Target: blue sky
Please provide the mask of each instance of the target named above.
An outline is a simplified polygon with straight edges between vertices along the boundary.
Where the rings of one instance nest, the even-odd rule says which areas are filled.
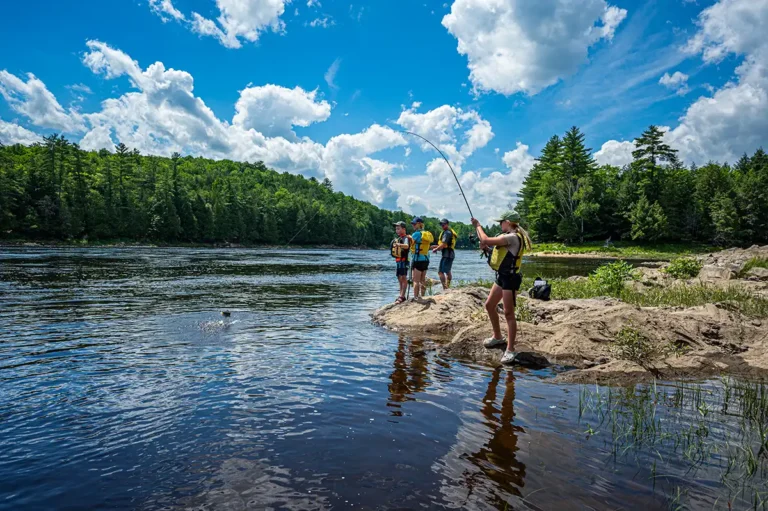
[[[762,33],[768,21],[768,0],[656,0],[480,0],[363,2],[356,0],[156,0],[59,2],[33,0],[6,4],[0,27],[0,143],[32,142],[42,135],[60,131],[90,150],[123,142],[147,154],[181,153],[249,161],[262,160],[278,170],[331,178],[338,189],[387,208],[403,208],[412,212],[464,217],[463,204],[450,175],[435,153],[397,130],[410,129],[430,138],[448,154],[479,213],[486,218],[507,206],[548,138],[576,125],[582,128],[600,163],[624,164],[631,153],[633,139],[651,123],[670,128],[667,137],[689,163],[732,159],[763,144],[768,134],[768,46]]]

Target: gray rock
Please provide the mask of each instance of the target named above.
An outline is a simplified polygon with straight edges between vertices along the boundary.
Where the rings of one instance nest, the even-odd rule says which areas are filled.
[[[712,265],[704,265],[699,274],[699,278],[703,280],[730,280],[733,276],[731,270],[728,268]]]
[[[760,281],[768,280],[768,269],[764,268],[757,267],[750,269],[747,273],[747,278],[753,278],[757,280],[762,280]]]

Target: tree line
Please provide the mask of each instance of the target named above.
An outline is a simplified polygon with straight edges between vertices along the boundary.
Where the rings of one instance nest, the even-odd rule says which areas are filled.
[[[60,135],[53,135],[34,145],[0,146],[0,239],[138,241],[260,244],[281,245],[293,240],[292,244],[379,247],[387,245],[394,237],[393,222],[402,220],[409,224],[412,216],[401,211],[389,211],[334,191],[332,182],[269,170],[263,163],[240,163],[226,160],[218,161],[175,154],[170,157],[144,156],[120,143],[113,153],[106,150],[86,152]],[[469,246],[468,236],[473,230],[469,225],[451,222],[459,234],[459,246]],[[439,230],[437,218],[426,217],[426,228],[437,234]]]
[[[632,162],[622,168],[596,164],[591,150],[585,146],[583,133],[575,126],[562,136],[552,136],[524,182],[517,209],[535,240],[573,242],[609,238],[626,240],[649,241],[703,242],[724,245],[748,245],[768,242],[768,155],[760,148],[750,157],[745,154],[732,166],[727,163],[710,162],[703,166],[685,166],[677,156],[677,151],[664,142],[664,132],[655,126],[650,126],[635,142]]]

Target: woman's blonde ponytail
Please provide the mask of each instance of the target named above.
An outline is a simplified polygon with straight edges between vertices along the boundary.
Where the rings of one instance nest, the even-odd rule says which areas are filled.
[[[519,224],[513,224],[514,229],[522,235],[523,241],[523,251],[530,252],[532,248],[532,242],[530,237],[526,230],[522,228]]]

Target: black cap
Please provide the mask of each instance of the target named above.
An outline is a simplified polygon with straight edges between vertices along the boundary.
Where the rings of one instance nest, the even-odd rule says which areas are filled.
[[[443,218],[438,222],[442,225],[443,224],[449,224],[449,222],[447,218]]]
[[[405,228],[407,227],[405,222],[403,221],[398,221],[393,224],[393,226],[399,226]]]
[[[418,223],[424,223],[423,219],[421,217],[417,216],[412,219],[411,224],[414,225]]]

